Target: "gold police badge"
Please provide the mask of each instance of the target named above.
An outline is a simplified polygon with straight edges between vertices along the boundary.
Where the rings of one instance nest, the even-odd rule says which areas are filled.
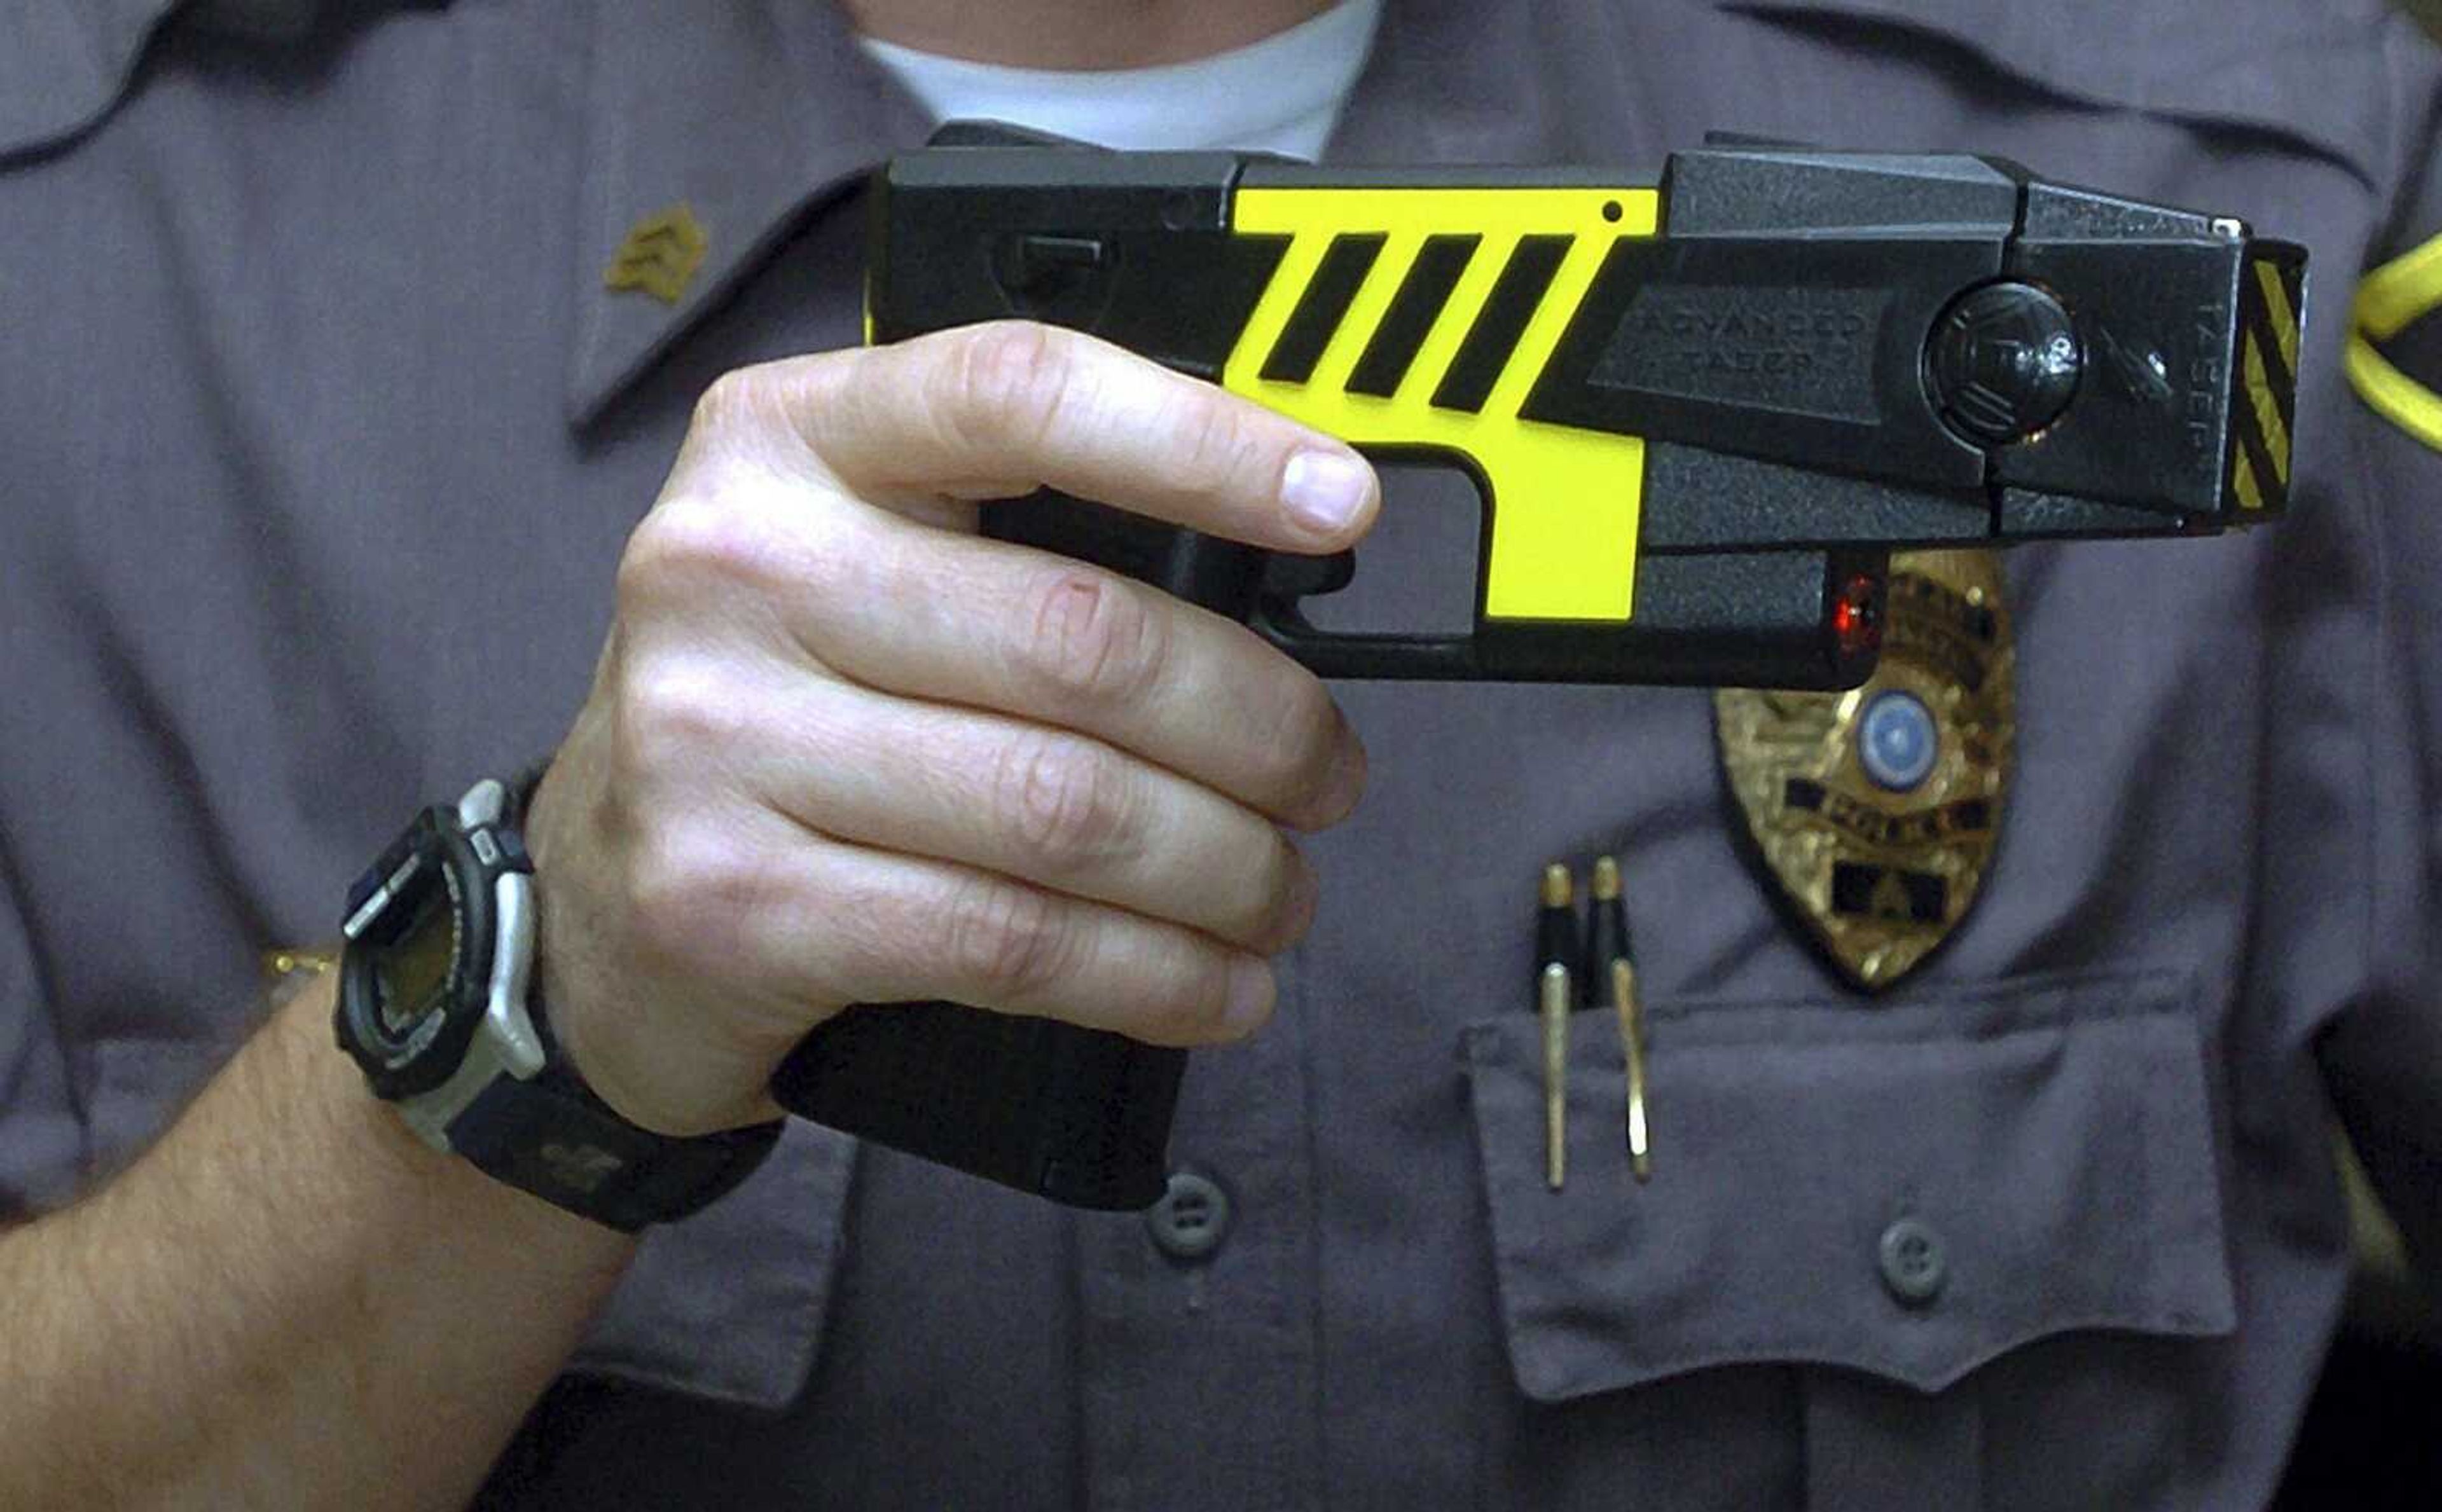
[[[1933,551],[1896,554],[1890,563],[1880,663],[1870,682],[1843,693],[1798,693],[1725,688],[1716,694],[1716,729],[1727,781],[1764,868],[1839,971],[1859,988],[1885,989],[1905,975],[1952,932],[1973,905],[1997,840],[2012,763],[2014,653],[1996,556],[1990,551]]]

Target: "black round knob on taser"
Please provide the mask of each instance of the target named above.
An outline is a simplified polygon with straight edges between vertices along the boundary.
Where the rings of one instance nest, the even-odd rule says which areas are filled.
[[[1963,438],[1978,446],[2011,445],[2033,438],[2054,423],[2067,409],[2080,383],[2084,355],[2073,320],[2060,301],[2044,289],[2029,283],[2006,281],[1980,285],[1959,298],[1935,323],[1925,353],[1925,374],[1930,396],[1947,425]]]

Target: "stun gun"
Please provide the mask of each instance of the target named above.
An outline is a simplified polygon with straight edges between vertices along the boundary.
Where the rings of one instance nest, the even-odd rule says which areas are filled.
[[[1347,170],[1234,153],[1119,154],[988,125],[957,124],[877,174],[866,291],[867,338],[879,342],[1017,316],[1085,331],[1304,421],[1380,461],[1444,464],[1472,476],[1482,509],[1473,623],[1467,634],[1348,633],[1316,627],[1302,606],[1352,581],[1354,558],[1275,555],[1076,501],[986,509],[986,532],[1103,565],[1233,617],[1322,677],[1850,688],[1873,671],[1890,551],[2072,538],[2208,535],[2277,518],[2287,504],[2306,256],[2237,222],[2043,181],[2003,159],[1725,145],[1673,154],[1657,184],[1575,169]],[[1185,1053],[1066,1024],[939,1003],[857,1005],[811,1032],[775,1077],[775,1099],[813,1120],[1072,1206],[1130,1210],[1158,1199]]]

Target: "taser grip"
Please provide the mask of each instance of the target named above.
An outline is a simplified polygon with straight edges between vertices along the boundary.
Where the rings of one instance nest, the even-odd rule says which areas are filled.
[[[774,1075],[775,1101],[799,1116],[1073,1207],[1130,1211],[1151,1205],[1165,1190],[1168,1137],[1186,1061],[1186,1052],[1051,1019],[999,1014],[958,1004],[938,1001],[853,1006],[802,1040]],[[1262,578],[1262,555],[1246,546],[1192,532],[1146,530],[1130,517],[1094,505],[1083,531],[1071,517],[1082,501],[1051,496],[995,512],[993,534],[1011,538],[1054,535],[1060,550],[1140,579],[1233,618],[1246,619]]]

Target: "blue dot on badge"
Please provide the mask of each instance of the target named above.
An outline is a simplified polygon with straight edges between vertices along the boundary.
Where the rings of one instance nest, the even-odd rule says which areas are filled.
[[[1859,759],[1868,778],[1886,791],[1904,792],[1919,788],[1931,774],[1941,752],[1938,727],[1932,713],[1919,698],[1905,691],[1890,690],[1877,695],[1868,705],[1856,729]]]

